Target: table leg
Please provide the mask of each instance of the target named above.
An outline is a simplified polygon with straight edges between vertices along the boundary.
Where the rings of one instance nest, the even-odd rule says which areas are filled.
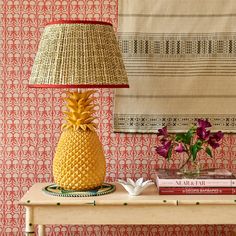
[[[25,228],[25,235],[28,236],[33,236],[35,235],[34,230],[33,214],[33,208],[28,206],[24,207],[26,208],[26,212],[25,225],[26,223]]]
[[[38,236],[45,236],[45,225],[38,225]]]

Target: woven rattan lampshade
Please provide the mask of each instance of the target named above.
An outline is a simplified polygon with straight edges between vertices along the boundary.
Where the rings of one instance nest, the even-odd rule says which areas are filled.
[[[129,87],[126,73],[121,54],[119,48],[112,25],[110,23],[94,21],[73,21],[61,21],[49,23],[45,28],[39,46],[34,63],[29,83],[29,87],[34,87],[83,88],[120,88]]]

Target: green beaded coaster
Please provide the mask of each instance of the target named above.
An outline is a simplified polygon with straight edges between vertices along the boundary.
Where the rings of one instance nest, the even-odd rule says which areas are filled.
[[[98,196],[107,194],[111,193],[115,191],[115,185],[110,184],[108,183],[104,183],[103,185],[97,188],[90,190],[81,191],[75,190],[65,190],[55,184],[52,184],[47,186],[42,189],[45,193],[55,196],[66,197],[83,197]]]

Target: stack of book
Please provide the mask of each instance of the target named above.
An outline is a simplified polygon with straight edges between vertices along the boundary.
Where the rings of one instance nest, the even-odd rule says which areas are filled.
[[[236,194],[236,177],[229,171],[225,169],[212,169],[202,170],[196,178],[185,178],[184,174],[178,170],[166,169],[158,169],[157,172],[156,183],[158,188],[159,194],[164,195],[213,195],[218,194],[225,195]]]

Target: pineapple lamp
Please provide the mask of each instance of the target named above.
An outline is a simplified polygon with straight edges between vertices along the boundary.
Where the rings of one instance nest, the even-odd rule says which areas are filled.
[[[43,33],[35,59],[29,83],[29,87],[34,88],[125,88],[129,87],[126,73],[122,58],[113,28],[111,24],[106,22],[94,21],[64,20],[47,24]],[[64,112],[66,116],[66,123],[62,125],[62,133],[58,143],[53,161],[53,174],[56,185],[66,190],[89,190],[96,189],[104,183],[106,168],[105,160],[102,145],[96,132],[96,125],[93,118],[95,104],[92,102],[96,99],[90,96],[96,91],[92,90],[88,90],[84,92],[68,92],[68,97],[65,99],[67,103],[67,111]]]

